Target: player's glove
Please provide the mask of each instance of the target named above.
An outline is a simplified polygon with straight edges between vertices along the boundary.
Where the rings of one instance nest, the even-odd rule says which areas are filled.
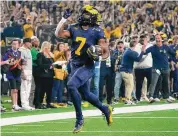
[[[87,53],[89,57],[95,61],[99,61],[101,54],[102,56],[102,51],[100,46],[96,45],[95,46],[94,45],[90,46],[87,50]]]
[[[71,15],[73,11],[69,8],[65,10],[64,13],[63,17],[66,19],[71,16]]]

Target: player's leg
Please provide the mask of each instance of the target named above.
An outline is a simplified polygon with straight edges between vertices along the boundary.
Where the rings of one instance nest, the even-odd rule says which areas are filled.
[[[77,133],[77,132],[81,131],[82,128],[84,123],[82,112],[81,105],[81,97],[78,91],[78,88],[84,84],[87,80],[85,77],[85,74],[88,74],[91,78],[93,74],[84,72],[87,71],[85,67],[81,67],[77,68],[74,66],[72,66],[72,75],[70,79],[67,84],[69,93],[70,93],[72,101],[73,102],[76,113],[76,122],[75,126],[73,130],[73,133]]]
[[[109,125],[111,125],[112,121],[113,123],[112,118],[112,107],[104,105],[103,105],[96,95],[95,95],[91,92],[90,91],[90,87],[89,82],[88,80],[85,84],[80,87],[80,91],[83,98],[85,100],[92,104],[92,105],[96,107],[102,111],[106,117],[107,123]]]
[[[75,107],[77,120],[79,120],[83,119],[83,118],[81,110],[81,100],[79,92],[78,93],[78,88],[85,84],[93,75],[93,69],[90,67],[81,67],[77,68],[74,66],[72,66],[73,73],[70,79],[67,84],[68,85],[68,89],[70,94],[73,101],[74,107]]]
[[[76,86],[75,87],[75,83],[73,81],[69,81],[68,84],[68,90],[71,96],[72,102],[73,102],[76,113],[76,119],[78,120],[82,120],[83,118],[81,107],[81,97]]]

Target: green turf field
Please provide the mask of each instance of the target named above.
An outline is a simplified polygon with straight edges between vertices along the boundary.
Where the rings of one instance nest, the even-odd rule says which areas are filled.
[[[102,116],[94,117],[89,117],[85,118],[85,125],[82,131],[76,135],[81,136],[92,136],[90,135],[99,136],[178,136],[178,110],[166,110],[164,111],[159,111],[149,112],[137,113],[121,114],[117,114],[113,115],[113,117],[114,123],[109,128],[106,124],[106,121],[104,120]],[[65,119],[63,120],[59,120],[33,123],[14,125],[6,126],[2,127],[2,136],[73,136],[72,130],[74,125],[75,119]]]
[[[65,108],[49,109],[44,109],[46,110],[39,109],[32,111],[26,111],[12,112],[11,109],[11,103],[5,102],[3,102],[3,106],[7,109],[5,113],[1,114],[1,118],[16,117],[20,116],[35,115],[43,114],[56,113],[65,112],[74,111],[74,107],[73,106],[69,106]],[[150,105],[153,105],[164,104],[168,102],[162,101],[160,102],[157,103],[157,102],[150,104],[147,103],[149,102],[141,102],[134,106]],[[114,107],[128,107],[130,106],[126,106],[123,102],[121,103],[119,103],[115,105],[112,106]],[[97,109],[91,105],[88,105],[90,106],[86,108],[82,107],[83,109],[84,110]],[[3,101],[8,100],[10,100],[10,97],[7,97],[3,96],[2,99]],[[178,103],[178,100],[175,102],[173,103]]]

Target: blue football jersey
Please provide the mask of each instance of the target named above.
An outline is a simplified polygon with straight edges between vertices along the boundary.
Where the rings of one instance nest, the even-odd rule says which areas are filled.
[[[99,43],[97,42],[101,39],[105,38],[103,29],[98,26],[90,27],[86,30],[82,29],[80,25],[78,24],[73,24],[68,27],[68,31],[70,32],[71,36],[72,43],[71,48],[71,55],[72,63],[76,64],[77,65],[81,65],[85,64],[85,65],[93,63],[93,59],[92,61],[88,56],[86,52],[87,48],[88,48],[92,45],[95,45]]]

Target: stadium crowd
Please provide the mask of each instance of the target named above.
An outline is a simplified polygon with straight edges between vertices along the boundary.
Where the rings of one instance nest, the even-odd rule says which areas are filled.
[[[52,108],[65,107],[72,104],[71,98],[67,88],[67,82],[70,77],[70,59],[71,55],[70,46],[70,41],[58,38],[53,34],[57,23],[60,21],[64,12],[67,8],[73,9],[73,14],[68,20],[68,25],[76,22],[77,16],[84,4],[90,4],[96,7],[101,12],[101,20],[100,25],[104,30],[105,35],[110,51],[110,55],[108,59],[104,61],[95,61],[95,73],[91,80],[91,91],[99,97],[100,101],[106,100],[108,104],[115,104],[119,102],[123,102],[128,105],[134,105],[140,101],[157,102],[164,98],[167,102],[172,103],[178,95],[178,2],[154,1],[149,2],[145,1],[94,1],[90,2],[86,1],[74,1],[70,2],[52,1],[44,1],[22,2],[19,1],[15,2],[3,2],[1,6],[9,8],[4,9],[4,14],[8,17],[2,17],[1,28],[1,85],[6,83],[10,86],[6,88],[2,85],[1,87],[2,93],[7,94],[8,89],[12,99],[12,111],[41,109]],[[1,111],[5,110],[1,105]],[[85,107],[88,103],[84,102]],[[146,49],[143,48],[145,44]]]

